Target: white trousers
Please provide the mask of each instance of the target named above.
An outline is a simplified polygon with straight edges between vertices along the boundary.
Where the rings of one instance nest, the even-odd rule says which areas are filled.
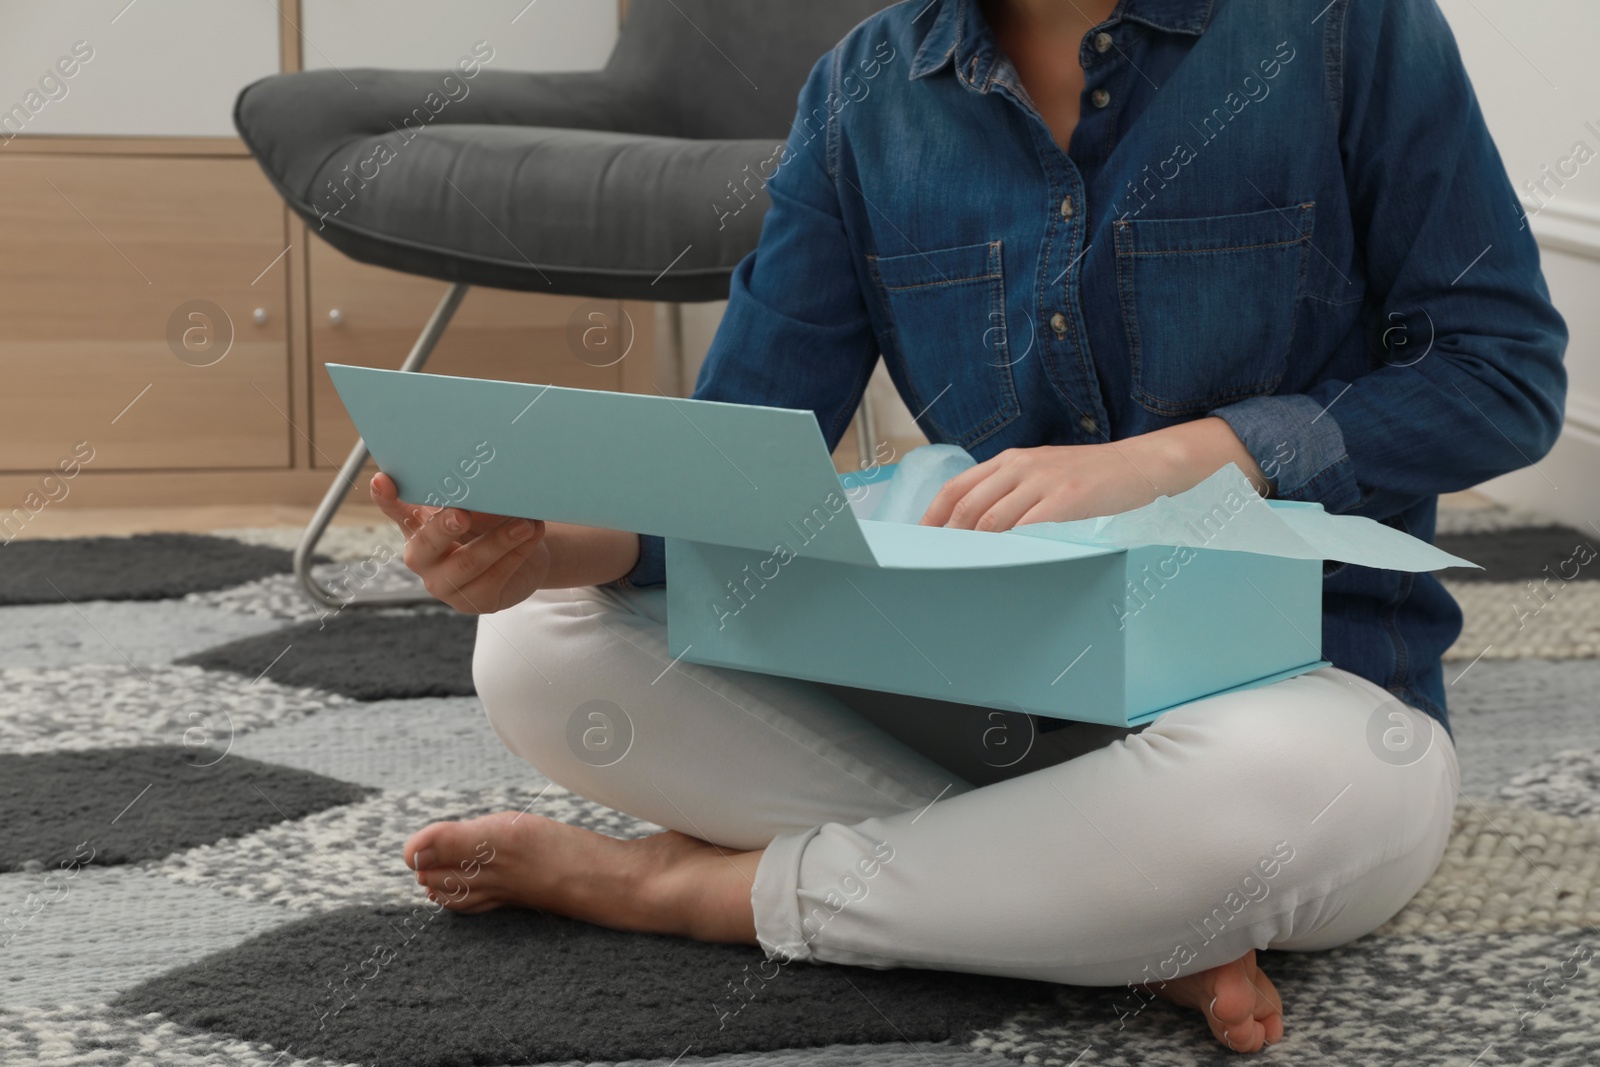
[[[550,779],[593,801],[725,847],[764,850],[750,893],[759,942],[772,959],[936,968],[1096,986],[1155,981],[1221,965],[1253,949],[1322,950],[1365,935],[1396,913],[1430,877],[1445,850],[1459,778],[1454,749],[1444,730],[1434,729],[1426,754],[1402,766],[1380,757],[1370,739],[1374,712],[1394,697],[1363,679],[1332,667],[1250,690],[1200,699],[1133,730],[1079,724],[1035,735],[1026,717],[672,661],[666,646],[665,591],[586,588],[546,592],[480,621],[473,674],[491,724],[503,743]]]

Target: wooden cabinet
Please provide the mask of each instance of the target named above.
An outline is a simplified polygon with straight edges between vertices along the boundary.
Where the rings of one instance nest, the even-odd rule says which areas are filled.
[[[36,490],[40,476],[85,443],[94,456],[72,483],[72,505],[153,505],[215,503],[312,503],[321,497],[356,438],[323,367],[330,362],[398,368],[445,290],[444,283],[355,263],[325,244],[284,206],[231,128],[232,102],[241,86],[273,71],[321,65],[446,66],[480,37],[496,43],[496,64],[506,70],[599,67],[615,38],[616,8],[608,4],[449,7],[356,0],[291,0],[231,14],[204,0],[127,5],[112,18],[92,0],[60,0],[0,39],[0,66],[34,76],[81,39],[86,54],[66,93],[35,109],[21,129],[0,130],[0,506]],[[538,294],[475,289],[468,295],[425,369],[431,372],[641,392],[653,389],[654,305],[622,304],[630,330],[621,328],[618,306]]]
[[[468,293],[425,368],[433,373],[524,381],[583,388],[646,392],[651,389],[654,310],[650,303],[592,301],[530,293],[475,288]],[[356,437],[324,366],[329,363],[395,368],[402,361],[447,288],[445,283],[358,263],[318,241],[309,248],[310,331],[313,366],[311,406],[316,466],[335,466],[342,463]]]
[[[18,472],[53,466],[78,441],[87,441],[95,453],[92,470],[286,467],[290,461],[289,389],[286,288],[282,263],[268,270],[287,244],[282,204],[253,162],[246,158],[152,157],[105,155],[7,154],[0,162],[0,232],[6,236],[0,262],[0,362],[6,386],[0,393],[0,471]]]

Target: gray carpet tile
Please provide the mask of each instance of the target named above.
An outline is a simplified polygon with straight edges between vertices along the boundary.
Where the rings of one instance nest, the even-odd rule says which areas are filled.
[[[1472,533],[1437,535],[1434,542],[1442,549],[1479,565],[1483,570],[1457,569],[1449,572],[1451,579],[1460,582],[1486,581],[1519,583],[1530,580],[1595,580],[1600,574],[1600,535],[1558,525],[1541,525]]]
[[[291,1051],[189,1029],[158,1019],[130,1016],[103,1006],[85,1007],[72,1006],[46,1009],[0,1007],[0,1064],[34,1067],[259,1067],[344,1067],[325,1060],[296,1057]]]
[[[86,665],[0,668],[0,752],[22,753],[161,744],[183,745],[196,753],[198,762],[225,756],[239,736],[270,726],[291,723],[320,711],[350,703],[345,698],[316,691],[282,687],[265,678],[251,680],[231,673],[205,671],[198,667],[165,665],[90,664]]]
[[[1459,669],[1475,659],[1500,660],[1527,658],[1567,659],[1600,657],[1600,581],[1577,580],[1562,584],[1552,583],[1548,590],[1530,591],[1526,583],[1474,582],[1444,582],[1464,612],[1463,632],[1444,656],[1448,680],[1452,663]],[[1590,567],[1600,567],[1600,560]]]
[[[1552,525],[1550,517],[1518,509],[1489,505],[1480,507],[1465,508],[1457,507],[1440,507],[1437,514],[1436,536],[1458,535]]]
[[[344,702],[335,708],[241,738],[233,750],[239,754],[284,766],[296,767],[345,781],[399,792],[444,789],[464,790],[506,788],[537,791],[549,781],[526,762],[509,752],[494,734],[476,696],[358,703]]]
[[[89,1064],[111,1067],[337,1067],[329,1060],[296,1056],[293,1049],[285,1050],[180,1026],[157,1017],[130,1016],[103,1006],[19,1010],[0,1007],[0,1063],[52,1067],[84,1067]],[[690,1052],[681,1056],[628,1060],[615,1067],[986,1067],[1003,1061],[968,1047],[945,1044],[903,1042],[899,1044],[833,1045],[820,1048],[700,1057]],[[585,1057],[549,1067],[587,1067],[594,1062]]]
[[[778,1049],[846,1043],[939,1042],[999,1024],[1019,1008],[1050,995],[1052,987],[1038,983],[910,969],[878,970],[773,963],[757,978],[764,957],[756,948],[607,930],[544,913],[505,909],[467,919],[439,909],[343,909],[284,926],[141,985],[120,996],[114,1005],[136,1014],[159,1012],[166,1019],[338,1060],[371,1059],[396,1067],[488,1062],[539,1063],[583,1057],[602,1060],[670,1057],[689,1047],[703,1053]],[[732,992],[750,978],[747,995]]]
[[[0,667],[42,667],[93,664],[145,665],[170,662],[221,643],[269,632],[277,627],[273,621],[180,602],[120,602],[86,601],[72,604],[62,603],[15,607],[0,610]]]
[[[1570,816],[1600,816],[1600,749],[1580,750],[1572,749],[1556,753],[1554,757],[1516,775],[1500,791],[1500,797],[1540,810]]]
[[[1452,937],[1367,938],[1325,953],[1266,953],[1260,960],[1285,1001],[1285,1039],[1260,1057],[1263,1063],[1381,1065],[1590,1067],[1600,1060],[1600,977],[1581,954],[1598,948],[1593,931],[1571,931]],[[1158,1001],[1144,1005],[1128,990],[1085,990],[1062,986],[1054,1004],[1017,1015],[1005,1025],[980,1035],[973,1045],[1023,1063],[1117,1067],[1222,1067],[1248,1061],[1209,1040],[1200,1017]],[[1565,963],[1572,980],[1550,983],[1543,1011],[1525,1018],[1540,1002],[1530,995],[1529,982],[1554,979]]]
[[[309,773],[232,756],[217,762],[199,763],[194,753],[177,745],[20,755],[0,754],[0,872],[25,869],[29,863],[52,867],[79,858],[100,867],[153,859],[363,799],[371,790]]]
[[[243,543],[234,539],[184,533],[158,533],[128,536],[16,541],[5,545],[4,566],[0,568],[0,606],[90,600],[148,600],[180,597],[192,592],[227,588],[290,569],[290,555],[282,549]]]
[[[1473,797],[1493,796],[1517,773],[1533,768],[1567,749],[1600,749],[1600,661],[1590,659],[1493,661],[1487,658],[1473,665],[1461,664],[1446,668],[1447,694],[1462,775],[1462,792]]]
[[[156,865],[157,871],[179,883],[213,888],[246,899],[270,902],[297,911],[325,911],[351,904],[418,902],[426,897],[400,856],[403,844],[412,833],[430,823],[512,810],[525,810],[616,837],[637,838],[662,829],[587,800],[553,784],[539,788],[390,793],[172,855]]]
[[[695,1055],[691,1045],[680,1059],[634,1060],[624,1061],[616,1067],[690,1067],[997,1067],[993,1057],[966,1044],[919,1042],[904,1040],[898,1043],[859,1045],[831,1045],[818,1048],[770,1050],[758,1053],[733,1053],[703,1057]]]
[[[257,615],[289,622],[309,622],[350,611],[365,614],[392,612],[397,609],[372,606],[335,609],[312,604],[294,574],[281,574],[217,591],[192,594],[185,598],[188,602],[215,607],[244,614]],[[395,559],[368,578],[350,572],[345,564],[315,565],[312,573],[339,596],[379,592],[406,592],[421,596],[427,596],[419,578]],[[443,613],[452,610],[441,604],[435,609]],[[415,612],[416,606],[399,609]]]
[[[0,1007],[44,1007],[99,1004],[181,962],[193,962],[293,919],[283,910],[183,885],[133,867],[100,868],[92,864],[73,872],[22,872],[0,875],[0,913],[9,920],[0,936],[6,966],[0,973]]]
[[[336,524],[329,527],[318,542],[318,552],[332,560],[343,562],[356,562],[381,557],[381,550],[386,549],[395,556],[403,552],[405,540],[399,528],[390,522],[379,525],[351,524]],[[246,544],[274,547],[292,553],[303,537],[303,530],[296,527],[258,527],[211,530],[211,536],[231,538]]]
[[[830,1045],[816,1048],[776,1049],[757,1052],[695,1055],[691,1044],[677,1057],[618,1061],[609,1067],[1003,1067],[1004,1063],[966,1043],[915,1042],[906,1040],[896,1044]],[[593,1061],[585,1059],[547,1065],[551,1067],[591,1067]]]
[[[325,621],[297,625],[218,646],[186,658],[183,662],[214,670],[225,670],[253,677],[265,670],[279,684],[324,690],[367,701],[436,696],[465,696],[475,692],[470,674],[477,619],[452,613],[384,615],[347,611]],[[278,658],[286,646],[293,651]]]

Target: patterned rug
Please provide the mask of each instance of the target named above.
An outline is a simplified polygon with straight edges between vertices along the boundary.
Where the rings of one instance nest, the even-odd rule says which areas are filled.
[[[317,613],[300,597],[287,570],[294,531],[260,530],[0,545],[0,1064],[287,1067],[340,1064],[428,1066],[592,1063],[762,1065],[1207,1065],[1237,1062],[1190,1015],[1156,1002],[1130,1012],[1126,993],[924,972],[765,964],[756,950],[616,933],[534,912],[461,917],[431,909],[399,859],[402,840],[425,822],[520,807],[621,837],[657,829],[557,788],[500,747],[471,691],[471,621],[431,607]],[[1453,839],[1439,872],[1409,906],[1377,933],[1331,953],[1262,955],[1287,1004],[1287,1036],[1262,1059],[1295,1064],[1592,1065],[1600,1062],[1600,962],[1592,960],[1600,917],[1600,657],[1600,529],[1573,530],[1500,508],[1444,513],[1440,543],[1489,570],[1451,582],[1468,620],[1445,671],[1463,775]],[[367,588],[407,586],[389,532],[337,529],[321,576]]]

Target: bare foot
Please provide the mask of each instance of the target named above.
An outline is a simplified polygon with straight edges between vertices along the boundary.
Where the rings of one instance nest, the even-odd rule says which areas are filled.
[[[1149,992],[1183,1006],[1202,1011],[1214,1035],[1232,1050],[1239,1052],[1255,1052],[1282,1039],[1283,1034],[1282,1001],[1275,988],[1256,964],[1255,950],[1230,963],[1163,983],[1144,986]]]
[[[434,823],[415,833],[404,845],[403,858],[436,903],[470,915],[506,906],[541,909],[615,929],[673,934],[704,940],[756,944],[750,890],[761,851],[736,852],[672,831],[637,840],[617,839],[540,816],[507,811],[466,821]]]

